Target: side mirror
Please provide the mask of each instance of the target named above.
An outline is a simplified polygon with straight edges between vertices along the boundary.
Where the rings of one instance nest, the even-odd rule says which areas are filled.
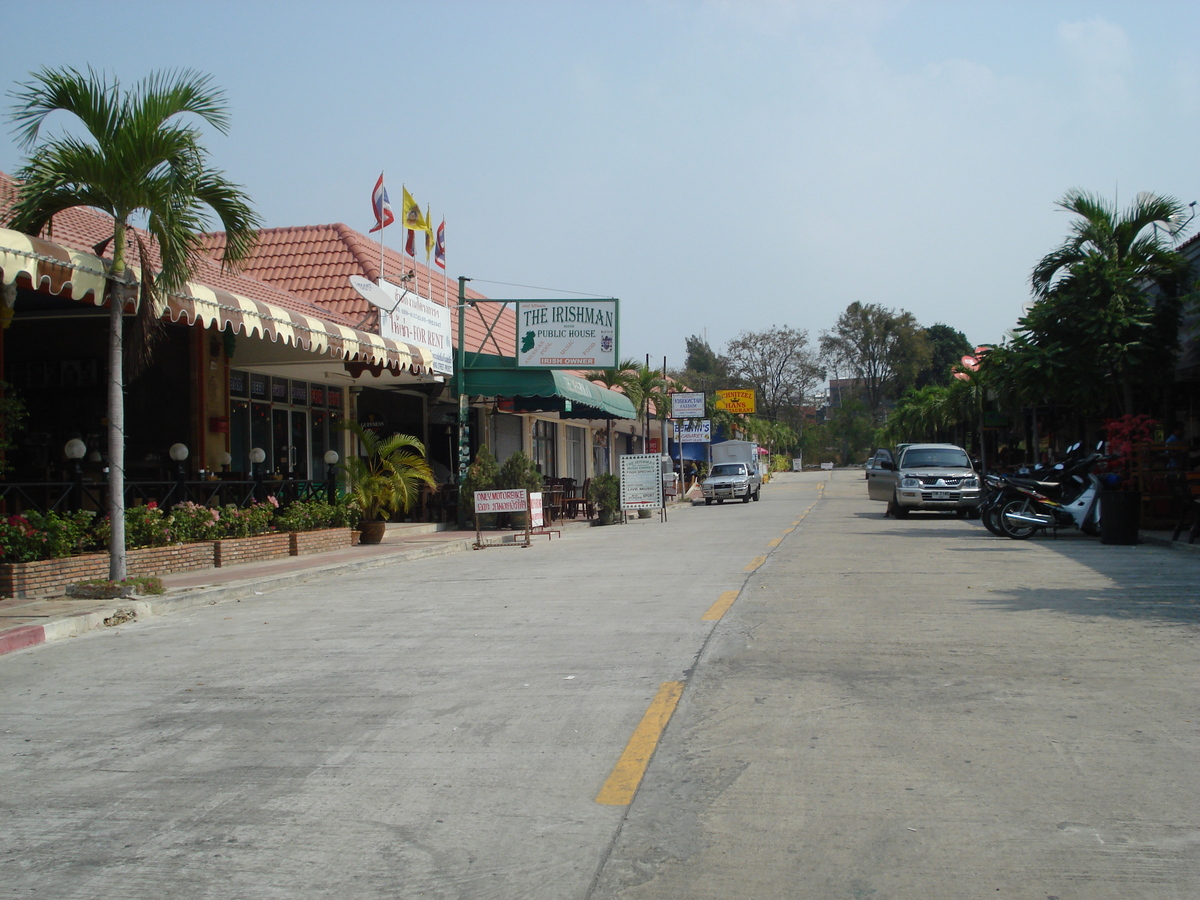
[[[879,462],[879,468],[890,471],[895,471],[895,464],[890,460],[885,459]]]

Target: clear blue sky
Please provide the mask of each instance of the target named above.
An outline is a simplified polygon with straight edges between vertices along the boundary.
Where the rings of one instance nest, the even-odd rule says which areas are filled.
[[[447,226],[449,272],[469,276],[489,296],[546,296],[487,282],[517,283],[621,298],[623,354],[682,365],[686,335],[703,333],[717,351],[740,332],[784,325],[807,329],[813,342],[853,300],[911,311],[922,324],[949,323],[975,343],[1000,341],[1022,312],[1031,266],[1064,238],[1069,219],[1053,203],[1074,186],[1127,203],[1140,190],[1200,200],[1200,2],[1042,0],[846,2],[353,2],[129,2],[118,7],[41,0],[11,29],[0,62],[0,82],[7,90],[38,66],[94,65],[131,82],[160,67],[193,67],[212,74],[227,93],[234,119],[230,135],[206,142],[215,162],[246,187],[267,226],[344,222],[364,232],[371,226],[369,192],[382,169],[398,210],[401,182]],[[0,170],[15,172],[21,154],[6,130],[0,137]],[[400,246],[402,233],[388,228],[388,244]]]

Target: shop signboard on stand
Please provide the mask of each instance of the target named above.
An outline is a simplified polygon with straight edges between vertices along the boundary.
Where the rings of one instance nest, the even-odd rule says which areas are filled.
[[[620,503],[622,511],[661,509],[665,517],[665,507],[663,499],[663,457],[659,454],[628,454],[620,458]]]

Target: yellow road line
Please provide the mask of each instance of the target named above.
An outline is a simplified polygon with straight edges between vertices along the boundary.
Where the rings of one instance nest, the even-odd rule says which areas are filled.
[[[743,570],[747,572],[752,572],[762,565],[766,560],[766,556],[756,556]]]
[[[769,547],[777,547],[783,541],[782,537],[770,540],[772,541],[767,542]]]
[[[624,751],[595,800],[597,804],[619,806],[631,803],[655,748],[680,699],[685,682],[676,681],[663,683],[631,737]]]
[[[739,595],[739,591],[733,590],[723,592],[718,599],[706,612],[702,617],[702,621],[710,621],[719,620],[728,610]]]

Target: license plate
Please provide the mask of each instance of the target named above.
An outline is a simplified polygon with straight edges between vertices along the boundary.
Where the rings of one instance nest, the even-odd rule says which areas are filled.
[[[930,497],[931,500],[950,500],[955,499],[953,494],[946,492],[931,492]]]

